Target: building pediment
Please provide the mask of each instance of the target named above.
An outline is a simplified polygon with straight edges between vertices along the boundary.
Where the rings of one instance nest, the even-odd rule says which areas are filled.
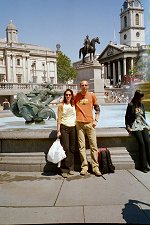
[[[120,46],[110,44],[108,45],[107,46],[101,54],[99,55],[98,60],[99,61],[106,58],[110,57],[114,57],[112,56],[117,55],[123,52],[120,47]]]

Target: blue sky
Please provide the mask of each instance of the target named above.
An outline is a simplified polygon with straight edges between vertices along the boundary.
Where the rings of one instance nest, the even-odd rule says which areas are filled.
[[[114,41],[115,36],[118,44],[120,41],[119,37],[120,23],[120,10],[124,1],[125,0],[54,0],[0,0],[0,38],[6,38],[5,29],[11,19],[18,29],[18,34],[19,42],[23,43],[36,44],[41,46],[50,48],[51,50],[56,51],[56,44],[61,44],[61,51],[70,58],[72,62],[78,61],[79,50],[83,45],[83,41],[86,35],[89,35],[90,39],[98,36],[101,42],[100,45],[96,45],[96,54],[100,54],[110,41]],[[145,22],[146,32],[146,44],[150,44],[150,35],[148,25],[148,17],[150,10],[150,0],[143,0]]]

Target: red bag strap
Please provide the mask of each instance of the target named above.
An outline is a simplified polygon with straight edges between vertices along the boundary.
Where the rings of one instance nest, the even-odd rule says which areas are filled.
[[[102,151],[104,148],[107,152],[108,148],[105,146],[101,146],[103,147],[100,147],[99,151]]]

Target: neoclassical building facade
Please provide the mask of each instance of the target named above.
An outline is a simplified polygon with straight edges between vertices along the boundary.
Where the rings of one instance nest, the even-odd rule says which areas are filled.
[[[57,65],[56,67],[57,56],[56,52],[52,51],[48,48],[42,47],[36,45],[24,43],[20,43],[18,40],[18,31],[15,25],[11,21],[6,28],[6,39],[0,39],[0,82],[6,81],[10,83],[37,83],[50,82],[53,84],[57,84]]]
[[[125,0],[121,9],[120,18],[120,44],[118,44],[111,42],[109,43],[99,56],[97,60],[104,66],[104,78],[105,80],[110,82],[110,84],[114,85],[121,81],[122,83],[123,81],[125,76],[129,75],[130,72],[133,68],[137,60],[137,57],[142,57],[146,52],[148,48],[148,47],[145,43],[145,38],[144,15],[144,9],[140,0]]]

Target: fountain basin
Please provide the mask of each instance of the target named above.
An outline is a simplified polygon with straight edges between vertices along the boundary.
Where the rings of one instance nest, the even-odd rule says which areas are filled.
[[[57,171],[57,165],[47,162],[46,157],[48,151],[51,146],[56,139],[56,122],[54,119],[46,120],[44,124],[25,124],[25,119],[16,117],[9,111],[2,111],[0,114],[0,155],[0,170],[17,171],[25,171],[23,172],[38,171],[42,172],[49,171]],[[137,143],[134,137],[128,134],[125,128],[124,121],[124,117],[127,104],[118,104],[114,105],[108,104],[110,105],[103,105],[99,108],[101,108],[100,118],[96,129],[97,141],[98,149],[102,146],[107,146],[110,150],[114,164],[117,169],[131,169],[137,167],[139,162],[137,153],[138,149]],[[75,162],[75,168],[80,169],[80,161],[78,149],[78,143],[76,143]],[[88,141],[86,139],[87,154],[90,161],[90,154]],[[148,113],[147,115],[150,120],[150,114]],[[54,110],[58,110],[56,106]]]
[[[21,132],[27,130],[43,130],[47,129],[52,130],[56,130],[56,122],[53,118],[49,120],[44,120],[42,123],[38,124],[40,123],[25,124],[25,122],[24,118],[17,117],[13,115],[11,111],[7,110],[0,112],[0,131],[3,131],[7,129],[14,131],[20,129]],[[124,104],[120,103],[116,104],[112,103],[113,104],[108,103],[110,104],[105,104],[100,106],[100,115],[99,120],[97,126],[97,128],[119,127],[125,127],[125,123],[124,119],[127,106],[127,104]],[[146,112],[146,118],[148,123],[150,124],[150,112]],[[56,106],[52,108],[57,114],[57,106]]]
[[[41,130],[23,129],[14,130],[8,129],[0,133],[0,171],[15,171],[30,172],[34,171],[43,172],[52,172],[57,171],[57,165],[46,161],[46,157],[49,149],[53,143],[56,139],[56,130],[46,129]],[[138,164],[137,154],[134,153],[137,151],[138,147],[134,137],[131,137],[128,133],[125,128],[97,128],[96,131],[98,149],[102,146],[107,146],[111,152],[113,164],[115,165],[116,169],[131,169],[135,168]],[[75,160],[75,170],[80,170],[80,160],[78,148],[78,143],[76,143]],[[90,162],[91,159],[89,147],[88,140],[86,140],[87,156]]]

